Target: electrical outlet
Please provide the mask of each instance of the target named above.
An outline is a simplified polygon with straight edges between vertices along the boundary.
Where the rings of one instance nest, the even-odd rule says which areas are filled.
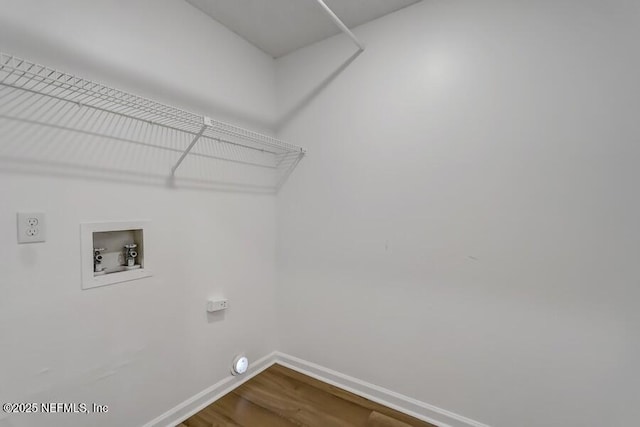
[[[220,300],[209,300],[207,303],[207,311],[209,312],[213,312],[227,309],[228,307],[228,300],[224,299]]]
[[[46,237],[45,232],[45,213],[29,213],[19,212],[17,215],[17,233],[18,243],[29,243],[44,242]]]

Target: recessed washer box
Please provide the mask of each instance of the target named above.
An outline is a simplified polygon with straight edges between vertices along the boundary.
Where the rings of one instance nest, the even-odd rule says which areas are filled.
[[[97,222],[81,224],[82,289],[87,289],[140,279],[151,276],[149,258],[149,246],[148,237],[149,221],[119,221],[117,222]]]

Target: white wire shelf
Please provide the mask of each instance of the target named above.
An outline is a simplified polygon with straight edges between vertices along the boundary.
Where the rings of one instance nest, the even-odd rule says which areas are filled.
[[[235,126],[119,90],[10,55],[0,52],[0,160],[22,165],[27,169],[29,164],[64,169],[77,169],[105,173],[127,174],[143,177],[169,180],[173,184],[192,184],[198,187],[249,189],[267,192],[277,192],[305,154],[304,149],[269,136]]]

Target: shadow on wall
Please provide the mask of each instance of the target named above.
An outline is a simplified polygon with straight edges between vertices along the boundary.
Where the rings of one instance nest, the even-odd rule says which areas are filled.
[[[189,142],[186,137],[175,132],[165,132],[154,125],[138,123],[134,120],[120,117],[116,118],[111,114],[93,111],[86,107],[65,107],[50,101],[38,112],[52,114],[50,118],[25,119],[6,114],[3,86],[0,90],[0,172],[111,181],[121,183],[207,190],[260,193],[273,193],[273,186],[266,184],[274,179],[268,175],[273,170],[266,167],[252,174],[242,170],[234,161],[223,159],[230,154],[228,149],[212,140],[203,141],[199,149],[178,171],[182,174],[172,178],[170,171]],[[76,129],[65,125],[68,121],[86,129]],[[16,114],[21,112],[19,108],[15,108]],[[30,111],[29,116],[37,115]]]
[[[88,77],[93,77],[107,81],[122,82],[127,85],[123,89],[132,91],[147,96],[153,97],[160,96],[163,100],[184,108],[194,109],[218,117],[222,120],[242,124],[251,123],[256,124],[265,129],[269,129],[272,125],[272,120],[247,114],[245,110],[232,109],[227,105],[213,102],[211,97],[202,96],[202,93],[187,92],[160,80],[159,78],[138,72],[134,69],[117,66],[106,60],[107,56],[99,46],[91,51],[74,49],[67,44],[43,34],[31,33],[0,16],[0,40],[5,40],[18,51],[5,53],[21,56],[21,52],[36,52],[43,61],[52,61],[54,66],[77,68],[83,72],[91,73]],[[66,71],[74,72],[73,68]],[[4,46],[0,45],[1,52]],[[210,71],[215,74],[215,69]]]
[[[305,95],[293,106],[279,118],[276,124],[276,129],[279,131],[290,121],[297,116],[299,112],[303,110],[307,106],[333,81],[361,54],[363,53],[363,50],[359,50],[350,56],[332,72],[310,91]]]

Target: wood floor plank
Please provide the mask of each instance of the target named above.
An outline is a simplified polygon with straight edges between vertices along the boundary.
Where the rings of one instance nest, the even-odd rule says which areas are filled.
[[[267,386],[278,390],[290,399],[303,401],[313,406],[329,412],[339,418],[350,426],[365,426],[372,410],[337,397],[331,394],[290,377],[277,372],[267,370],[260,376],[259,381]]]
[[[234,392],[238,394],[254,403],[267,409],[292,422],[309,427],[353,427],[349,423],[343,420],[326,408],[319,408],[294,396],[285,394],[280,390],[273,388],[269,382],[265,382],[262,378],[255,377],[252,381],[246,383]]]
[[[205,409],[196,414],[183,422],[186,426],[191,427],[238,427],[236,424],[215,413],[210,413],[205,407]]]
[[[239,425],[245,427],[257,426],[266,427],[297,427],[299,426],[269,410],[259,406],[248,400],[234,393],[230,393],[211,405],[211,409],[222,414],[231,419]]]
[[[367,422],[366,427],[411,427],[411,425],[385,415],[375,411],[372,411]]]
[[[369,409],[399,420],[413,427],[437,427],[432,424],[420,420],[374,402],[362,397],[349,392],[345,390],[323,382],[278,364],[276,364],[269,368],[269,372],[276,372],[288,376],[325,391],[337,397]]]
[[[202,417],[199,413],[194,415],[187,420],[186,420],[181,424],[183,424],[189,427],[211,427],[211,424],[207,422]]]
[[[241,425],[235,422],[230,418],[216,408],[214,405],[211,405],[201,411],[200,411],[199,415],[208,422],[210,427],[242,427]]]
[[[435,427],[435,426],[373,402],[329,384],[324,383],[280,365],[273,365],[184,422],[186,427]]]

